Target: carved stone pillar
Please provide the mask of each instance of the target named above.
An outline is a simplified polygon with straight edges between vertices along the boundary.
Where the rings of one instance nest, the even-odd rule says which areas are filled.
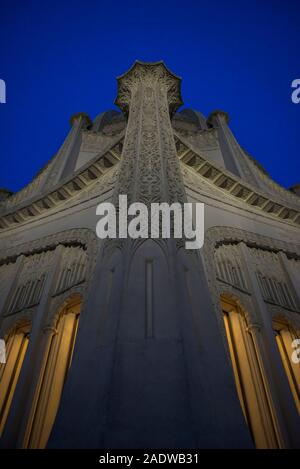
[[[51,293],[56,282],[60,265],[60,258],[63,246],[59,245],[56,249],[50,266],[47,275],[41,299],[34,316],[33,322],[30,335],[30,340],[17,385],[10,412],[4,431],[2,439],[2,444],[6,447],[16,447],[21,448],[31,412],[32,405],[34,401],[38,387],[42,369],[43,369],[45,357],[49,346],[50,337],[48,333],[43,334],[43,325],[45,318],[51,299]]]
[[[113,194],[113,203],[118,210],[119,195],[127,195],[127,205],[136,202],[145,204],[148,209],[148,234],[150,238],[150,203],[166,202],[170,204],[177,202],[182,204],[187,201],[171,123],[171,117],[178,107],[183,103],[180,89],[181,79],[169,71],[163,62],[147,63],[136,61],[130,70],[118,78],[118,93],[115,102],[128,118],[128,122],[125,137],[119,174]],[[116,240],[107,240],[105,244],[104,253],[111,252],[116,245],[125,245],[126,261],[130,263],[130,256],[139,241],[128,238],[125,242],[122,236]],[[171,235],[171,239],[167,240],[160,238],[159,242],[165,246],[168,251],[172,250],[175,243]],[[176,246],[182,245],[182,240],[176,239]]]
[[[9,312],[9,310],[8,310],[13,298],[13,296],[16,292],[16,287],[18,283],[18,280],[24,264],[24,255],[20,255],[17,259],[14,266],[14,269],[11,275],[10,284],[7,292],[5,295],[5,299],[0,316],[0,326],[1,326],[5,317]]]
[[[40,353],[39,367],[37,381],[33,381],[36,386],[35,392],[32,394],[33,398],[31,402],[31,410],[28,415],[28,418],[26,422],[26,428],[25,432],[21,432],[19,439],[18,447],[22,447],[27,448],[29,443],[30,433],[31,428],[33,423],[33,419],[35,414],[34,410],[37,404],[39,397],[39,391],[41,387],[41,383],[47,363],[50,348],[54,335],[57,334],[57,330],[54,326],[48,326],[43,328],[43,334],[40,341],[41,352]]]
[[[145,64],[137,61],[128,72],[118,78],[118,95],[115,102],[128,117],[128,122],[122,156],[123,156],[118,183],[116,187],[115,196],[119,194],[127,194],[128,203],[137,202],[142,202],[148,205],[152,202],[183,202],[185,198],[184,191],[170,118],[175,111],[182,103],[180,88],[180,78],[170,72],[163,63]]]
[[[300,301],[299,286],[297,280],[293,274],[293,273],[289,264],[289,261],[286,255],[282,250],[278,254],[282,267],[286,275],[287,281],[288,284],[292,293],[292,296],[298,310],[300,309]]]
[[[243,242],[239,244],[243,258],[243,269],[245,273],[247,283],[252,294],[254,305],[258,319],[258,325],[261,324],[261,327],[252,327],[256,324],[249,324],[249,331],[252,335],[260,362],[261,369],[267,378],[269,386],[269,397],[274,407],[278,428],[278,437],[284,447],[297,447],[297,442],[293,440],[293,435],[297,435],[297,418],[293,400],[290,394],[287,381],[285,377],[277,347],[272,326],[272,320],[262,297],[255,271],[249,248]]]

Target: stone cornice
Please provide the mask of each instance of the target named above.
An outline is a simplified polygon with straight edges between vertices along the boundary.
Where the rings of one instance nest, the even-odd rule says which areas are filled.
[[[124,134],[122,133],[116,137],[110,147],[105,149],[88,163],[81,167],[73,174],[43,194],[38,194],[31,198],[17,205],[2,210],[0,221],[0,231],[13,227],[19,226],[23,223],[33,219],[55,207],[58,207],[94,183],[96,179],[99,179],[111,169],[101,166],[101,160],[106,157],[111,162],[112,166],[118,163],[121,157],[121,153],[118,146],[121,142]]]
[[[296,204],[297,206],[300,202],[299,195],[292,191],[292,188],[287,189],[276,182],[272,178],[259,162],[244,148],[237,144],[242,152],[242,156],[249,170],[258,178],[274,192],[273,198],[278,195],[278,202],[282,204],[282,198],[284,203]],[[189,130],[180,128],[176,128],[176,121],[174,127],[175,134],[178,134],[179,138],[185,142],[185,138],[189,138],[187,143],[192,149],[194,144],[190,141],[199,138],[204,139],[206,135],[209,136],[209,133],[213,133],[217,141],[218,137],[217,133],[217,128],[213,127],[208,129],[197,130]],[[216,111],[217,114],[227,114],[220,111]],[[300,185],[295,185],[295,189]],[[251,184],[251,180],[247,182]],[[215,116],[215,113],[211,114]]]
[[[60,304],[69,296],[80,293],[84,301],[85,299],[88,286],[96,263],[99,245],[98,240],[95,234],[92,230],[85,228],[67,230],[28,242],[6,249],[0,250],[0,264],[16,261],[20,255],[28,256],[51,250],[55,250],[59,245],[70,246],[81,246],[85,249],[87,258],[87,267],[85,280],[82,284],[73,286],[69,289],[56,296],[51,295],[51,306]],[[24,309],[13,314],[1,318],[0,329],[3,336],[14,323],[23,322],[25,319],[31,322],[32,318],[35,313],[37,306]],[[55,314],[53,307],[47,317],[46,325],[53,323],[51,314]]]
[[[90,259],[95,259],[97,248],[97,239],[95,233],[91,230],[87,228],[81,228],[77,229],[72,229],[49,235],[45,237],[0,250],[0,265],[15,261],[19,255],[24,255],[26,256],[41,252],[55,249],[59,244],[70,245],[83,245],[87,250],[87,254]]]
[[[213,262],[215,252],[218,247],[224,244],[235,244],[244,243],[248,246],[277,253],[282,251],[286,254],[288,258],[300,259],[300,245],[294,244],[254,233],[237,228],[233,228],[222,226],[216,226],[208,229],[205,234],[205,238],[203,247],[201,251],[203,257],[209,288],[211,292],[211,298],[220,330],[226,340],[220,307],[220,293],[230,294],[238,301],[242,300],[241,306],[243,307],[248,320],[248,324],[259,324],[256,308],[252,301],[252,296],[241,292],[238,294],[232,286],[221,285],[217,279],[215,262]],[[285,310],[286,317],[290,314],[296,315]]]
[[[272,197],[234,175],[228,171],[211,163],[202,156],[181,136],[174,132],[176,139],[180,141],[183,146],[178,155],[180,160],[184,163],[195,173],[203,177],[212,184],[222,193],[225,193],[240,202],[247,204],[249,208],[253,209],[280,221],[286,221],[296,225],[300,225],[300,214],[299,210],[295,208],[295,202],[299,202],[298,197],[289,194],[293,203],[293,207],[282,203],[282,201]],[[104,168],[99,166],[100,161],[108,152],[111,159],[114,159],[116,164],[121,158],[120,151],[114,147],[123,139],[123,134],[117,137],[109,150],[106,149],[72,175],[72,177],[67,179],[43,195],[39,194],[35,197],[5,211],[3,211],[0,220],[0,230],[18,226],[25,222],[33,219],[41,214],[45,214],[50,209],[61,205],[94,183],[96,178],[100,180],[101,176],[107,172]],[[197,163],[193,166],[189,163],[195,155],[197,158]],[[278,186],[275,182],[274,185]]]
[[[187,142],[178,134],[174,132],[176,139],[182,144],[178,154],[179,159],[193,170],[197,174],[206,179],[222,192],[224,192],[237,200],[246,204],[253,209],[258,211],[263,214],[270,216],[275,219],[288,222],[299,226],[300,222],[300,210],[293,205],[292,207],[282,203],[282,200],[278,201],[268,194],[245,182],[240,178],[234,175],[228,171],[210,162],[201,155]],[[299,201],[297,205],[300,206]]]
[[[300,259],[300,244],[287,242],[277,239],[236,228],[221,226],[217,226],[208,229],[205,234],[205,240],[203,250],[204,255],[209,259],[215,249],[221,244],[238,243],[243,242],[250,247],[253,247],[277,253],[281,251],[285,252],[288,258]]]
[[[300,203],[298,195],[292,193],[291,191],[286,189],[276,182],[271,177],[267,172],[260,169],[258,165],[251,159],[255,159],[242,149],[243,152],[248,159],[250,163],[252,171],[264,182],[273,190],[278,193],[279,196],[282,197],[288,201],[295,204],[299,204]]]

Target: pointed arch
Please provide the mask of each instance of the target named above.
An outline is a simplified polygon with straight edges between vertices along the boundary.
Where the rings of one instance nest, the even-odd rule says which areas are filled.
[[[299,339],[300,341],[300,334],[291,322],[282,315],[274,317],[273,322],[273,328],[278,349],[281,358],[282,364],[286,374],[290,388],[292,394],[299,414],[300,414],[300,367],[299,363],[294,363],[292,356],[294,350],[292,345],[294,340]]]
[[[65,381],[71,364],[76,338],[79,319],[82,302],[82,297],[78,294],[73,294],[60,305],[52,328],[48,328],[51,332],[50,342],[46,352],[45,365],[41,373],[28,422],[24,440],[23,447],[28,448],[45,448],[47,444],[57,413]]]
[[[176,328],[174,318],[172,305],[173,299],[170,269],[165,253],[161,245],[157,240],[148,239],[141,243],[135,244],[130,252],[130,257],[127,264],[124,279],[124,289],[126,293],[119,324],[119,332],[123,337],[130,338],[149,339],[166,337],[170,335],[172,330]]]
[[[247,323],[247,317],[240,302],[231,295],[227,295],[223,293],[220,298],[222,311],[226,334],[234,376],[237,392],[244,415],[255,444],[257,448],[276,448],[281,447],[280,437],[277,428],[277,424],[269,394],[267,380],[263,369],[261,365],[261,360],[255,337],[254,324]]]
[[[9,412],[12,401],[26,353],[29,341],[29,335],[31,324],[26,321],[17,321],[8,331],[5,338],[6,352],[6,363],[0,364],[0,435],[2,434]]]

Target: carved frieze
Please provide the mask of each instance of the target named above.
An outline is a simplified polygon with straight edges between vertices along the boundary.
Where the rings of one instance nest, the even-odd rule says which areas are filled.
[[[86,277],[87,261],[86,251],[81,247],[69,247],[63,247],[60,263],[60,270],[54,290],[53,295],[56,295],[63,292],[68,290],[74,286],[79,284],[85,281]]]
[[[167,70],[163,63],[147,64],[137,62],[132,69],[118,79],[118,95],[116,101],[117,105],[129,116],[118,178],[114,192],[114,202],[117,207],[119,194],[127,194],[128,203],[141,202],[147,206],[154,202],[185,202],[185,192],[178,160],[170,118],[170,114],[181,104],[180,85],[180,79]],[[111,241],[105,244],[112,246]],[[116,241],[121,245],[121,241]]]
[[[243,272],[242,262],[240,250],[238,245],[229,244],[227,245],[223,245],[218,248],[215,253],[216,274],[218,279],[228,284],[243,290],[247,290],[247,287],[244,273]]]
[[[177,134],[185,139],[193,146],[199,151],[217,149],[219,148],[218,138],[216,129],[212,129],[199,131],[194,132],[185,130],[175,127]],[[174,123],[173,126],[174,128]]]
[[[80,151],[91,152],[97,153],[101,152],[106,148],[112,146],[115,139],[111,135],[102,133],[95,133],[91,131],[83,131],[82,134],[82,141]]]
[[[6,314],[11,314],[36,305],[40,302],[48,271],[51,267],[53,260],[53,250],[40,253],[25,257],[21,271],[14,286],[15,287]]]
[[[296,309],[296,303],[292,293],[289,288],[288,284],[288,280],[284,271],[277,253],[260,249],[252,248],[250,251],[262,295],[265,301],[271,302],[287,308]]]

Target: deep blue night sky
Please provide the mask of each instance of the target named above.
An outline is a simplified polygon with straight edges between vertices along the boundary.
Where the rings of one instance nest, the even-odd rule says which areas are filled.
[[[239,141],[254,157],[260,161],[275,180],[287,187],[299,182],[300,104],[296,105],[291,102],[291,81],[300,77],[300,0],[179,1],[173,0],[55,1],[28,1],[0,0],[0,78],[7,82],[7,104],[0,104],[0,145],[1,163],[0,186],[16,191],[24,186],[58,149],[69,130],[69,117],[76,112],[85,111],[93,118],[100,112],[112,108],[116,92],[115,77],[125,72],[135,60],[154,61],[162,59],[171,70],[183,78],[182,91],[185,106],[194,108],[208,115],[213,109],[224,109],[231,117],[230,125]]]

